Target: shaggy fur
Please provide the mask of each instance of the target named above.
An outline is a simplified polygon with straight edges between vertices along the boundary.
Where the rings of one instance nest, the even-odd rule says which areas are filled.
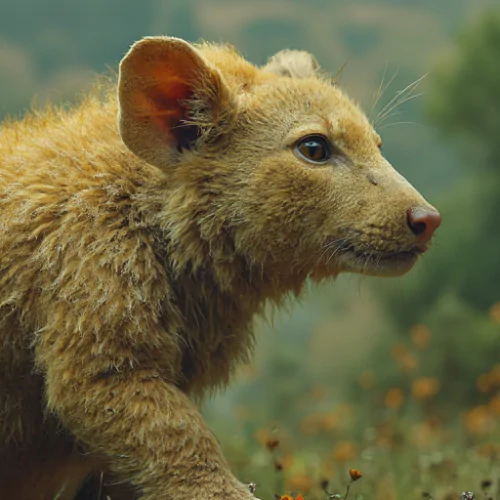
[[[5,123],[0,130],[0,489],[7,499],[72,499],[86,476],[96,471],[131,483],[135,493],[125,490],[113,498],[196,500],[242,500],[253,495],[232,476],[216,441],[190,399],[227,384],[237,364],[247,361],[253,344],[252,320],[268,300],[279,303],[290,294],[299,294],[307,278],[328,279],[343,271],[382,275],[401,274],[410,269],[424,245],[407,225],[408,208],[432,209],[380,154],[380,139],[361,110],[327,79],[317,73],[318,64],[308,53],[287,51],[277,55],[264,68],[256,68],[227,47],[189,44],[175,38],[157,37],[138,41],[121,62],[118,89],[112,84],[74,109],[36,112],[19,122]],[[332,144],[332,157],[320,165],[301,157],[294,147],[303,136],[324,135]]]

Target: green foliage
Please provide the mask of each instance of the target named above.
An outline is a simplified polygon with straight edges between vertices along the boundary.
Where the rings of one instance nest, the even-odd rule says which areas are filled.
[[[500,170],[500,141],[498,141],[498,132],[500,128],[500,73],[497,68],[500,57],[500,10],[492,10],[483,15],[479,23],[464,30],[459,37],[454,59],[438,73],[429,106],[431,115],[436,123],[440,125],[445,133],[455,139],[465,156],[470,169],[475,172],[486,169]]]
[[[394,324],[392,329],[394,337],[404,338],[414,323],[426,323],[433,333],[434,345],[421,367],[427,375],[444,381],[446,388],[439,396],[439,403],[448,409],[478,403],[484,397],[477,392],[476,382],[481,373],[495,365],[500,357],[500,328],[498,322],[492,322],[488,315],[489,308],[500,300],[500,268],[499,264],[500,234],[498,227],[500,208],[500,151],[498,137],[500,126],[500,74],[496,69],[500,54],[500,12],[488,12],[479,23],[463,32],[458,39],[453,64],[440,67],[429,97],[429,114],[447,136],[455,140],[465,165],[466,174],[460,182],[436,203],[443,215],[443,223],[434,246],[417,271],[402,281],[397,289],[385,284],[378,288],[383,291],[385,307]],[[390,366],[377,367],[377,372],[383,372],[389,385],[397,385],[398,371]],[[382,348],[387,355],[389,345]]]
[[[500,298],[500,267],[498,263],[498,250],[500,246],[500,232],[498,228],[498,215],[500,208],[500,150],[498,138],[500,127],[500,74],[496,69],[496,62],[500,57],[500,13],[492,12],[487,14],[479,25],[469,29],[459,38],[454,65],[440,69],[429,99],[430,117],[441,126],[443,132],[457,140],[468,173],[461,182],[437,203],[443,215],[443,225],[439,232],[436,244],[417,273],[403,283],[398,292],[389,291],[386,302],[402,327],[407,327],[427,313],[443,293],[452,293],[472,306],[485,310]]]

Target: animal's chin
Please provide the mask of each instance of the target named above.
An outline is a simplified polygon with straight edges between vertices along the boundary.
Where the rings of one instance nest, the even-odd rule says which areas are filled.
[[[360,252],[353,247],[342,252],[337,261],[338,268],[340,272],[348,272],[380,277],[393,277],[402,276],[412,269],[419,257],[424,251],[417,248],[406,250],[392,252],[366,251]]]

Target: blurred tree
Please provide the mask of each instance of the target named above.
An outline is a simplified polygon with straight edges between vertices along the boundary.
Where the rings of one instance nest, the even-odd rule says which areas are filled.
[[[443,215],[443,225],[438,234],[436,244],[418,272],[403,282],[398,290],[387,291],[386,302],[401,326],[405,328],[424,316],[442,293],[452,292],[472,306],[485,310],[500,297],[500,267],[498,263],[500,244],[500,233],[498,226],[500,207],[500,143],[498,136],[500,129],[500,75],[497,68],[500,57],[500,11],[491,11],[486,14],[479,23],[463,32],[459,37],[452,64],[443,66],[437,71],[430,94],[428,109],[431,120],[439,126],[443,134],[456,143],[466,174],[460,184],[437,204]]]
[[[467,160],[473,162],[475,168],[500,170],[500,142],[498,138],[500,127],[500,73],[497,68],[500,57],[500,11],[492,10],[486,13],[480,23],[466,30],[459,36],[457,50],[449,65],[445,66],[438,74],[429,107],[431,116],[447,135],[455,139],[466,156]]]
[[[303,49],[304,45],[303,40],[303,25],[296,19],[279,17],[281,18],[265,18],[254,20],[245,25],[241,35],[243,47],[246,47],[245,55],[253,62],[259,64],[265,63],[268,57],[284,48],[295,49]]]
[[[500,58],[500,11],[490,11],[476,24],[459,35],[451,65],[442,65],[436,73],[428,102],[429,117],[455,145],[464,166],[465,176],[444,198],[435,201],[443,216],[443,225],[438,233],[436,243],[417,270],[400,281],[399,286],[383,283],[376,284],[383,291],[382,299],[393,323],[394,338],[408,336],[411,326],[423,322],[430,327],[433,335],[433,346],[418,367],[422,375],[431,375],[442,381],[446,389],[440,396],[442,402],[455,409],[462,404],[476,403],[485,396],[478,392],[476,385],[479,376],[497,363],[500,358],[500,326],[487,315],[492,305],[500,301],[500,267],[499,263],[500,243],[500,143],[498,136],[500,129],[500,74],[497,69]],[[381,366],[374,361],[378,378],[384,380],[382,386],[401,383],[401,375],[394,365]],[[373,353],[373,360],[387,354],[393,341],[386,337],[383,345]]]

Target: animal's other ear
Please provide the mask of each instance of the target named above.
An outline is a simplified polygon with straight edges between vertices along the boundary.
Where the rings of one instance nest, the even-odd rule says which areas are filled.
[[[313,55],[305,51],[293,50],[282,50],[271,57],[263,68],[263,69],[282,76],[288,76],[294,78],[303,78],[315,76],[320,68],[319,64]]]
[[[190,149],[213,140],[229,127],[236,112],[236,105],[232,94],[219,71],[209,63],[195,47],[180,39],[169,37],[147,37],[134,44],[120,63],[118,87],[119,115],[119,129],[123,141],[132,152],[149,163],[159,167],[165,167],[177,160],[183,149]]]

